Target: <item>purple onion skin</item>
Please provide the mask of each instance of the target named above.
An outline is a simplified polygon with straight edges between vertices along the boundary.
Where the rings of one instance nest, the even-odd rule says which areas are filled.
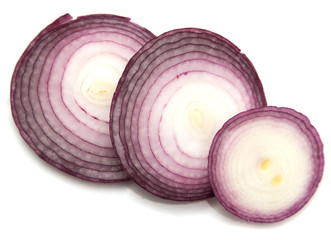
[[[30,96],[24,96],[20,94],[22,81],[21,79],[29,59],[33,54],[35,49],[41,44],[52,34],[59,32],[59,36],[64,33],[66,28],[73,32],[75,31],[69,28],[76,23],[75,28],[79,31],[81,29],[86,30],[94,24],[97,26],[104,18],[103,29],[107,23],[110,28],[118,26],[108,22],[116,22],[124,28],[129,28],[133,29],[131,34],[136,34],[137,38],[144,43],[155,37],[150,31],[136,24],[131,22],[129,18],[108,14],[95,14],[77,17],[77,19],[73,19],[70,14],[65,14],[57,19],[40,32],[30,43],[23,53],[16,65],[12,76],[10,98],[12,116],[21,136],[39,157],[51,165],[60,170],[71,175],[87,181],[107,183],[125,181],[129,180],[128,176],[124,171],[113,149],[108,157],[104,152],[101,158],[109,159],[109,163],[101,164],[83,160],[69,152],[66,148],[77,148],[79,152],[81,150],[79,146],[74,146],[68,142],[66,147],[58,146],[52,139],[48,139],[45,133],[38,134],[44,130],[35,125],[35,115],[24,108],[24,104],[30,105],[39,103],[22,100]],[[55,138],[61,138],[54,129]],[[46,139],[50,143],[47,146],[43,141]],[[103,150],[105,153],[109,150]],[[88,155],[92,153],[85,153]]]
[[[239,51],[241,50],[228,40],[217,34],[204,29],[188,28],[186,29],[180,29],[169,31],[150,41],[132,57],[125,69],[116,89],[111,106],[110,119],[114,123],[110,125],[110,129],[112,142],[120,158],[122,164],[133,181],[148,192],[160,198],[175,201],[195,201],[210,198],[214,196],[210,185],[209,180],[201,185],[201,188],[197,190],[192,188],[185,191],[185,184],[177,188],[167,183],[163,182],[164,177],[162,175],[159,180],[158,177],[151,174],[142,165],[138,169],[133,161],[130,157],[130,153],[135,154],[128,146],[127,139],[125,139],[124,127],[125,117],[127,114],[126,110],[128,102],[122,103],[123,99],[127,97],[126,92],[131,90],[127,87],[130,83],[131,78],[135,78],[139,74],[149,74],[144,71],[148,68],[145,62],[141,63],[147,58],[149,58],[156,54],[157,50],[149,50],[155,45],[162,42],[162,39],[170,38],[174,35],[186,32],[199,35],[208,39],[212,39],[216,42],[219,41],[226,45],[239,60],[237,61],[244,61],[246,65],[246,69],[249,74],[253,90],[255,94],[253,98],[255,102],[255,107],[262,107],[267,105],[266,99],[264,93],[262,84],[251,62],[244,54]],[[176,42],[175,36],[172,41]],[[120,112],[120,116],[117,116],[118,112]],[[173,180],[165,179],[170,182]],[[168,44],[166,42],[163,47]]]
[[[324,162],[323,143],[317,131],[306,116],[290,108],[280,107],[269,106],[261,108],[253,109],[242,112],[227,121],[214,137],[210,150],[208,167],[210,180],[213,190],[217,199],[226,210],[243,220],[260,223],[273,223],[281,221],[294,215],[306,205],[315,193],[322,178],[324,167]],[[288,119],[297,125],[305,136],[306,136],[311,144],[311,147],[313,151],[312,159],[313,165],[313,177],[303,196],[290,207],[280,212],[271,215],[255,214],[249,213],[239,207],[234,206],[224,193],[219,187],[219,183],[217,183],[216,178],[217,171],[221,171],[216,166],[217,150],[222,147],[222,142],[225,137],[230,134],[231,130],[237,126],[244,125],[246,121],[261,117],[264,118],[273,117],[281,119]]]

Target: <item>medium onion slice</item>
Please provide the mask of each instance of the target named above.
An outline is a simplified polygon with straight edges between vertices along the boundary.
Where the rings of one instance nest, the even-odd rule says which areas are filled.
[[[216,134],[211,147],[209,157],[209,174],[214,193],[225,209],[243,219],[256,222],[277,222],[291,216],[300,210],[309,200],[315,192],[322,177],[324,164],[323,145],[316,129],[312,126],[307,117],[289,108],[266,107],[247,111],[237,115],[226,122],[221,130]]]
[[[151,193],[162,198],[179,201],[189,201],[203,199],[213,196],[208,176],[207,159],[210,145],[214,135],[226,120],[239,112],[253,108],[265,106],[266,102],[262,86],[254,67],[244,54],[233,44],[226,39],[214,33],[199,29],[189,28],[169,31],[150,41],[130,60],[120,80],[113,98],[111,109],[111,137],[116,150],[125,169],[133,180],[139,185]]]
[[[87,180],[101,182],[114,182],[128,179],[128,175],[124,171],[120,163],[109,138],[109,112],[112,96],[118,81],[128,61],[144,44],[155,36],[146,29],[131,22],[129,18],[103,14],[83,16],[73,20],[70,15],[66,14],[55,21],[38,34],[25,51],[18,62],[13,74],[11,88],[11,100],[12,114],[16,124],[23,138],[40,157],[52,165],[74,176]]]

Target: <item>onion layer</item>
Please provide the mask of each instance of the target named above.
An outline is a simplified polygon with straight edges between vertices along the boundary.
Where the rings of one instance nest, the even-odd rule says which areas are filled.
[[[109,114],[110,104],[114,90],[126,64],[133,55],[149,40],[155,36],[149,31],[131,22],[130,19],[113,15],[91,15],[79,17],[73,21],[70,15],[66,14],[55,21],[41,32],[29,45],[16,65],[12,79],[11,90],[11,98],[12,114],[16,124],[23,138],[40,157],[52,165],[68,173],[86,180],[104,182],[122,181],[128,178],[121,165],[109,139]]]
[[[149,192],[162,198],[180,201],[189,201],[207,198],[213,196],[208,176],[207,165],[207,157],[213,136],[226,120],[241,111],[266,105],[263,89],[255,69],[245,55],[234,45],[223,37],[209,31],[191,28],[175,30],[163,34],[147,43],[129,62],[120,80],[113,98],[111,109],[111,137],[116,150],[125,169],[134,181]]]
[[[305,116],[291,109],[286,108],[267,107],[251,110],[241,113],[227,121],[221,130],[216,134],[211,147],[209,157],[209,174],[213,189],[216,196],[225,209],[243,219],[256,222],[277,222],[293,215],[307,203],[314,193],[322,177],[324,164],[323,145],[317,132]]]

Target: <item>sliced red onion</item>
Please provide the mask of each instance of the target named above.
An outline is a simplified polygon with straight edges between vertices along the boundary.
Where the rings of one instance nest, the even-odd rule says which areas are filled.
[[[40,157],[52,165],[68,173],[86,180],[102,182],[114,182],[128,179],[128,175],[123,170],[109,138],[109,112],[111,99],[119,79],[129,59],[148,41],[154,37],[151,32],[131,22],[129,18],[112,15],[91,15],[79,17],[73,21],[70,15],[66,14],[44,29],[29,45],[18,62],[13,75],[11,89],[11,102],[13,118],[23,138]]]
[[[207,163],[207,157],[213,136],[226,120],[241,111],[266,105],[263,89],[255,69],[245,55],[234,45],[224,38],[214,33],[204,30],[190,28],[170,31],[148,42],[129,62],[120,80],[113,98],[111,112],[111,134],[113,143],[123,165],[125,169],[134,181],[149,192],[162,198],[181,201],[189,201],[207,198],[213,196],[208,176]]]
[[[286,108],[267,107],[251,110],[241,113],[227,121],[221,130],[216,134],[212,144],[209,156],[209,174],[213,189],[216,196],[225,209],[243,219],[258,222],[277,222],[291,216],[300,210],[310,199],[314,193],[322,177],[324,164],[323,145],[317,131],[310,123],[307,117],[291,109]]]

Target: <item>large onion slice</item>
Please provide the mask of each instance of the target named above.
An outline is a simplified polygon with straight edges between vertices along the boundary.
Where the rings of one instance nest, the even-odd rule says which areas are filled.
[[[127,62],[147,41],[154,37],[151,32],[131,22],[128,18],[111,15],[91,15],[79,17],[73,21],[70,15],[66,14],[44,29],[29,45],[18,62],[13,75],[11,89],[11,102],[13,118],[23,138],[40,157],[61,170],[86,180],[105,182],[121,181],[128,178],[121,165],[109,139],[109,114],[110,104],[114,90]]]
[[[211,147],[209,158],[209,174],[214,192],[219,201],[227,210],[243,219],[258,222],[274,222],[282,220],[296,213],[307,203],[314,193],[321,179],[324,165],[323,145],[317,132],[305,116],[291,109],[272,107],[266,107],[247,111],[237,115],[224,124],[223,128],[216,134]]]
[[[125,169],[135,182],[148,191],[162,198],[181,201],[187,201],[201,199],[213,196],[208,177],[207,164],[207,157],[213,136],[226,120],[241,111],[266,105],[263,89],[255,69],[245,55],[241,54],[239,49],[226,39],[209,31],[191,28],[175,30],[163,34],[147,43],[129,62],[120,80],[113,99],[111,113],[111,135],[116,150]]]

